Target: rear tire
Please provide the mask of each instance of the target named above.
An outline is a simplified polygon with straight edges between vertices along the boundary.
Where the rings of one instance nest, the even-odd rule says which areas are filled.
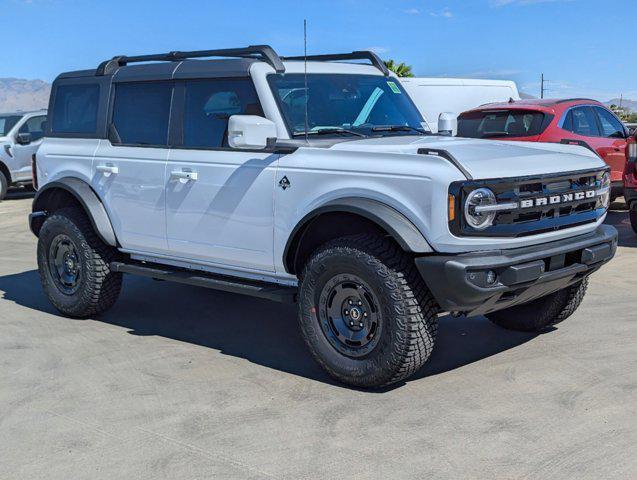
[[[631,209],[629,213],[631,225],[635,233],[637,233],[637,206],[636,206]]]
[[[4,200],[8,191],[9,181],[1,170],[0,172],[0,201]]]
[[[103,243],[96,234],[86,214],[80,208],[66,208],[56,212],[46,219],[39,233],[38,250],[38,262],[40,278],[44,291],[54,306],[64,315],[75,318],[85,318],[102,313],[112,307],[120,294],[123,274],[110,271],[110,263],[118,257],[117,250]]]
[[[349,385],[368,388],[385,386],[405,379],[420,369],[432,352],[437,332],[437,320],[438,306],[415,267],[413,259],[391,241],[381,236],[364,234],[337,239],[322,247],[311,256],[301,276],[299,307],[299,318],[302,335],[316,361],[334,378]]]
[[[588,277],[581,282],[554,293],[525,304],[512,307],[486,315],[492,322],[506,329],[527,332],[541,331],[565,320],[573,314],[580,305],[585,295],[588,285]]]

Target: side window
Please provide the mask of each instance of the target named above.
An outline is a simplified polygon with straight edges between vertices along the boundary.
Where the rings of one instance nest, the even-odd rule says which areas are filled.
[[[573,127],[572,131],[579,135],[592,137],[593,136],[599,136],[600,134],[598,129],[596,115],[591,107],[578,107],[571,110]]]
[[[565,130],[573,132],[573,114],[572,110],[569,110],[566,114],[562,127]]]
[[[112,122],[118,134],[122,144],[131,145],[166,146],[168,142],[168,132],[173,85],[172,82],[143,82],[141,83],[121,83],[116,85],[113,109]]]
[[[46,122],[46,116],[37,116],[29,119],[19,128],[19,133],[30,133],[32,141],[36,141],[41,139],[44,135],[45,126]]]
[[[99,90],[100,88],[98,84],[79,84],[77,85],[61,85],[56,88],[52,117],[52,133],[59,133],[94,134],[97,129],[97,117],[99,98]]]
[[[251,79],[192,80],[185,81],[185,100],[183,126],[183,146],[193,148],[214,148],[227,147],[227,129],[230,116],[240,114],[264,116],[254,87]]]
[[[620,121],[611,113],[605,109],[600,107],[595,107],[595,110],[599,118],[602,131],[602,136],[609,138],[625,138],[625,133],[624,128]]]

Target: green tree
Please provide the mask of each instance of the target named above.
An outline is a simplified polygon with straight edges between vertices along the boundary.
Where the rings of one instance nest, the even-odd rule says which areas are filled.
[[[408,65],[403,62],[398,63],[391,59],[384,62],[388,69],[393,72],[400,77],[415,77],[412,71],[412,67]]]

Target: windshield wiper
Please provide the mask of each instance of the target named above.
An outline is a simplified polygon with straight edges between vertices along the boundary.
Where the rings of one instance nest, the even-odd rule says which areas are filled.
[[[502,137],[510,135],[508,134],[510,133],[502,131],[504,132],[489,132],[485,133],[480,137],[483,138]]]
[[[341,128],[323,128],[318,130],[308,131],[306,135],[316,135],[339,134],[347,134],[362,137],[367,137],[362,133],[347,129]],[[305,132],[297,132],[293,134],[293,137],[305,136],[306,134]]]
[[[423,129],[418,129],[418,128],[406,125],[388,125],[386,126],[378,126],[372,127],[372,132],[381,132],[385,131],[389,132],[408,131],[412,131],[417,132],[423,135],[431,133]]]

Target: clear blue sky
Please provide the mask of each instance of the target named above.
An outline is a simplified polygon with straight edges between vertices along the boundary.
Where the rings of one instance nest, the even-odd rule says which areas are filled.
[[[272,44],[281,54],[302,54],[302,20],[309,19],[309,53],[337,52],[372,48],[382,56],[408,62],[418,76],[458,76],[514,79],[525,92],[538,95],[541,71],[550,81],[551,96],[591,96],[604,101],[623,93],[626,98],[637,99],[637,62],[635,58],[635,22],[637,7],[635,0],[422,0],[342,0],[338,1],[272,0],[199,1],[189,0],[0,0],[3,21],[1,30],[0,77],[16,77],[51,81],[60,71],[94,67],[102,60],[117,54],[138,54],[175,50],[220,48],[260,43]]]

